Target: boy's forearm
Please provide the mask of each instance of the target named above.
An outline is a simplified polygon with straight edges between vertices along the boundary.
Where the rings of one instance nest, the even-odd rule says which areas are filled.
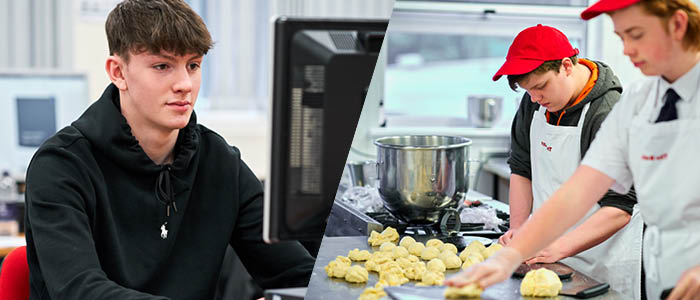
[[[596,246],[609,238],[629,223],[631,216],[624,211],[620,209],[612,207],[603,207],[592,215],[582,224],[560,238],[555,243],[560,246],[566,257],[572,256]]]
[[[511,174],[510,178],[509,193],[510,219],[510,225],[511,229],[517,229],[525,222],[531,213],[533,200],[531,180],[525,177],[515,174]]]

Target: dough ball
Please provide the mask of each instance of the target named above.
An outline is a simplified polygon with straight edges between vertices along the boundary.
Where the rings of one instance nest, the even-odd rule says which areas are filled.
[[[444,273],[440,272],[436,272],[428,271],[426,272],[425,272],[420,283],[416,284],[416,285],[420,286],[441,285],[443,284],[444,278],[445,278]]]
[[[468,256],[473,256],[471,255],[478,256],[483,262],[484,258],[481,250],[470,249],[464,248],[466,249],[462,251],[459,256],[462,261],[466,261]]]
[[[400,258],[404,258],[409,256],[410,255],[408,251],[405,247],[400,246],[396,246],[398,247],[393,248],[392,253],[393,258],[395,259]]]
[[[407,258],[412,262],[416,262],[420,261],[420,258],[415,255],[410,254]]]
[[[541,268],[536,270],[532,270],[527,273],[523,279],[520,286],[520,292],[522,296],[529,297],[554,297],[558,295],[561,290],[563,285],[556,273],[545,268]]]
[[[494,243],[492,244],[484,250],[483,249],[482,254],[485,260],[491,256],[499,250],[503,248],[502,244]]]
[[[324,268],[327,274],[327,276],[333,278],[333,277],[338,278],[344,278],[347,272],[347,271],[350,267],[351,266],[341,262],[334,260],[324,267]]]
[[[476,251],[482,253],[486,248],[484,244],[477,240],[473,241],[462,251],[469,251],[471,252]]]
[[[440,253],[439,249],[435,247],[427,247],[421,252],[420,256],[422,260],[426,260],[427,261],[432,259],[437,258]]]
[[[424,244],[420,242],[416,242],[412,244],[408,247],[408,249],[409,253],[413,255],[420,256],[422,252],[425,248]]]
[[[472,253],[467,256],[462,265],[462,269],[465,270],[471,266],[478,263],[485,261],[481,255],[481,254],[476,253]]]
[[[368,260],[371,256],[370,252],[366,250],[360,250],[357,248],[354,249],[349,251],[348,256],[348,258],[352,260],[353,261],[364,261]]]
[[[382,243],[379,249],[379,251],[384,252],[391,252],[395,247],[396,249],[396,245],[390,242],[386,242]]]
[[[396,229],[391,227],[387,227],[382,233],[376,233],[376,231],[371,231],[368,241],[371,246],[378,246],[386,242],[390,242],[394,243],[399,240],[399,235]]]
[[[456,269],[461,267],[462,265],[462,261],[457,255],[453,253],[449,250],[446,250],[441,253],[438,258],[439,259],[444,263],[447,269]]]
[[[404,269],[404,275],[409,279],[418,281],[422,280],[423,275],[427,270],[426,264],[422,261],[418,261],[413,263]]]
[[[450,251],[454,254],[456,254],[458,253],[458,249],[457,248],[454,244],[450,243],[445,243],[439,247],[440,252],[449,251]]]
[[[371,288],[366,288],[359,297],[358,300],[378,300],[388,295],[383,291],[383,288],[377,288],[369,287]]]
[[[346,281],[353,283],[360,283],[367,282],[368,278],[368,271],[364,268],[362,266],[356,265],[355,266],[351,266],[347,271],[344,277]]]
[[[427,241],[425,245],[427,247],[434,247],[439,249],[444,243],[441,240],[437,239],[431,239]]]
[[[335,260],[339,262],[340,263],[346,264],[346,265],[350,266],[352,262],[348,257],[342,256],[337,256]]]
[[[426,266],[427,266],[428,271],[437,272],[445,272],[446,268],[446,267],[443,261],[439,259],[435,258],[428,262]]]
[[[405,236],[400,240],[399,245],[404,247],[407,248],[412,244],[416,242],[415,239],[410,236]]]
[[[443,296],[447,299],[452,299],[475,298],[480,298],[483,291],[477,284],[473,283],[460,288],[454,287],[448,287]]]

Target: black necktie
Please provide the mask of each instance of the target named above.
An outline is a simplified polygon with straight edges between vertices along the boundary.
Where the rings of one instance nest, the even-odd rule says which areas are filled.
[[[676,106],[676,101],[680,100],[680,96],[671,88],[669,88],[666,93],[664,97],[666,98],[665,102],[656,121],[656,123],[660,122],[676,120],[678,118]]]

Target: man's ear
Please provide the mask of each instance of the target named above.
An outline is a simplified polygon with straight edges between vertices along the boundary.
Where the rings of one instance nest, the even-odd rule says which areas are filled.
[[[126,67],[126,63],[123,58],[117,55],[112,55],[107,58],[105,66],[106,71],[110,79],[115,85],[118,89],[122,90],[126,90],[128,89],[125,77],[124,71]]]
[[[684,10],[678,9],[669,19],[668,25],[669,29],[668,31],[672,36],[675,40],[682,41],[685,34],[687,30],[689,17]]]
[[[565,70],[563,70],[567,76],[569,76],[573,74],[574,66],[573,61],[568,57],[562,59],[562,68]]]

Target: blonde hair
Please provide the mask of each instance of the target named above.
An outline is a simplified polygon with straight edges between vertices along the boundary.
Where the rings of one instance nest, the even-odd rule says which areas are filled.
[[[645,11],[654,16],[658,17],[666,24],[674,13],[679,10],[683,10],[688,16],[688,20],[687,29],[683,38],[683,48],[686,50],[691,50],[700,51],[700,12],[696,4],[691,0],[644,0],[635,5],[640,5]],[[668,27],[664,26],[664,30],[668,32]]]

